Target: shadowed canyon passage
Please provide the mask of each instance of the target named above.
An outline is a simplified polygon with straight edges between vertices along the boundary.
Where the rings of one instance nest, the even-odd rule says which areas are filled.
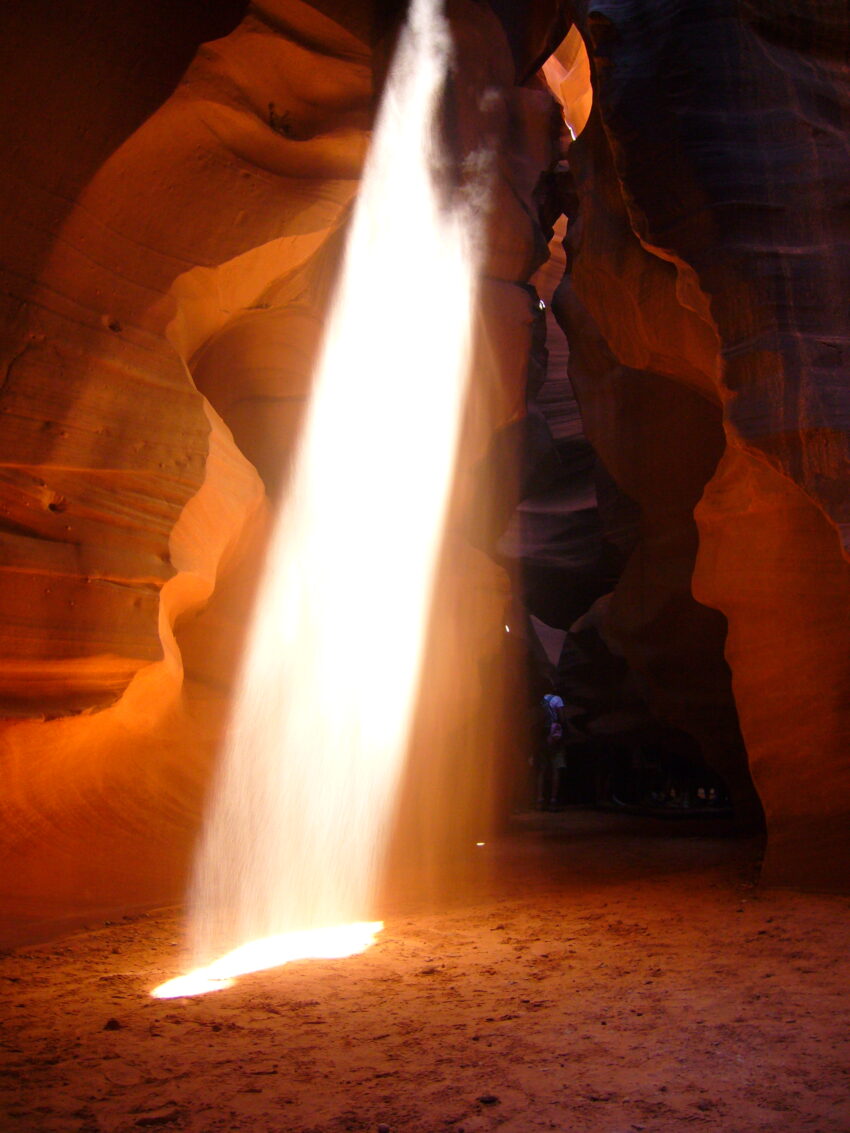
[[[453,0],[448,9],[457,62],[443,93],[449,177],[485,142],[495,154],[474,328],[472,377],[393,845],[388,896],[416,877],[442,885],[455,871],[488,885],[476,819],[483,793],[502,817],[530,802],[527,762],[535,699],[552,677],[569,705],[569,752],[588,774],[568,785],[582,803],[668,804],[717,777],[741,827],[767,829],[762,884],[846,892],[850,857],[846,408],[848,28],[843,6],[679,1],[664,5]],[[286,488],[278,457],[296,444],[378,100],[406,6],[272,0],[165,12],[161,5],[8,5],[4,10],[3,249],[0,516],[2,523],[0,666],[4,938],[15,942],[181,900],[233,692],[236,667],[275,501]],[[795,965],[831,988],[843,899],[763,894],[764,902],[800,901],[763,980],[779,979],[796,1005]],[[748,1119],[754,1128],[842,1127],[834,1068],[793,1097],[768,1085]],[[781,1005],[704,958],[703,965],[754,1009],[721,1019],[725,992],[709,995],[710,1023],[778,1043]],[[118,1111],[100,1094],[101,1116],[61,1108],[39,1118],[32,1096],[19,1128],[131,1127],[142,1118],[187,1125],[186,1108]],[[411,232],[384,275],[386,292],[412,294],[419,266]],[[696,871],[720,926],[733,918],[737,879]],[[644,922],[622,886],[616,899],[657,942],[688,927],[647,907]],[[542,871],[590,864],[571,839],[547,839]],[[338,686],[356,685],[365,643],[340,640]],[[842,1016],[821,996],[804,1033],[811,1049]],[[401,411],[383,421],[403,447],[420,423]],[[558,889],[544,933],[563,932],[569,894]],[[432,330],[424,322],[399,349],[400,374]],[[679,888],[638,890],[671,906],[698,908]],[[464,1120],[498,1123],[482,1086]],[[766,921],[747,938],[728,928],[742,966]],[[332,558],[345,567],[357,538],[339,532]],[[743,868],[761,853],[744,842],[728,852]],[[809,915],[824,929],[814,952],[803,940]],[[593,841],[613,872],[629,869],[625,859]],[[684,976],[665,990],[692,1002],[696,992]],[[342,499],[348,464],[327,460]],[[39,994],[24,997],[38,1043]],[[647,760],[668,777],[645,790]],[[74,1049],[64,1046],[61,1075],[73,1079]],[[714,838],[670,841],[714,853]],[[116,964],[101,974],[146,984]],[[451,797],[451,813],[414,803]],[[610,904],[584,910],[616,924]],[[592,819],[568,809],[564,830]],[[586,1106],[605,1092],[591,1074]],[[312,1124],[345,1123],[344,1107]],[[651,1110],[612,1117],[643,1125]],[[288,1127],[310,1128],[305,1109]]]

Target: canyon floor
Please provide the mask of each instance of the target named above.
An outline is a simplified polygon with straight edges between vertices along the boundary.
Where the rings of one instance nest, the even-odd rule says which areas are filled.
[[[665,1133],[682,1130],[733,1133],[846,1133],[850,1128],[849,898],[760,890],[755,886],[757,845],[729,837],[718,822],[642,819],[569,809],[561,814],[520,814],[506,836],[471,851],[466,890],[438,908],[399,903],[373,949],[346,960],[307,961],[242,978],[234,986],[207,996],[167,1001],[150,999],[149,989],[180,971],[182,916],[176,908],[95,926],[53,942],[18,949],[0,957],[0,1127],[4,1133],[137,1133],[141,1128],[206,1133],[470,1133],[557,1130],[566,1133]]]

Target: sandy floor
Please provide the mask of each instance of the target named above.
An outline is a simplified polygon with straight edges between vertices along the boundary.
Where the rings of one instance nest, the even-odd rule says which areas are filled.
[[[472,893],[437,910],[397,910],[375,948],[350,960],[304,962],[245,978],[228,990],[192,1000],[151,1001],[148,989],[179,971],[181,928],[176,911],[135,918],[6,955],[0,962],[1,1009],[0,1130],[27,1132],[115,1133],[148,1129],[265,1133],[363,1131],[402,1133],[557,1130],[567,1133],[663,1133],[674,1130],[848,1133],[850,1123],[847,927],[850,899],[753,890],[754,846],[718,836],[719,828],[573,812],[520,817],[513,835],[474,852]]]

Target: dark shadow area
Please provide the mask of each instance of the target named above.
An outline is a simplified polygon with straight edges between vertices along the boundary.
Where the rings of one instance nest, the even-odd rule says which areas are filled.
[[[170,96],[201,43],[227,35],[239,22],[247,7],[247,0],[183,0],[177,5],[161,0],[142,4],[127,0],[109,3],[73,0],[57,4],[51,0],[15,0],[0,7],[0,94],[4,109],[4,125],[0,131],[0,150],[6,170],[15,174],[4,180],[4,211],[8,224],[32,193],[50,197],[51,227],[26,233],[27,266],[35,276],[75,198],[106,160]]]

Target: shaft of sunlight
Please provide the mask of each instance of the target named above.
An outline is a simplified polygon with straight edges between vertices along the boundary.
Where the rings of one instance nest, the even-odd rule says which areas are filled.
[[[190,895],[190,929],[195,965],[206,965],[207,982],[217,987],[244,969],[244,957],[263,941],[262,968],[285,962],[291,951],[285,936],[364,921],[370,914],[410,726],[468,379],[478,240],[470,198],[440,184],[439,108],[452,48],[438,0],[413,0],[385,91],[361,187],[301,440],[270,548],[229,733],[210,800]],[[269,939],[282,959],[269,960]]]

